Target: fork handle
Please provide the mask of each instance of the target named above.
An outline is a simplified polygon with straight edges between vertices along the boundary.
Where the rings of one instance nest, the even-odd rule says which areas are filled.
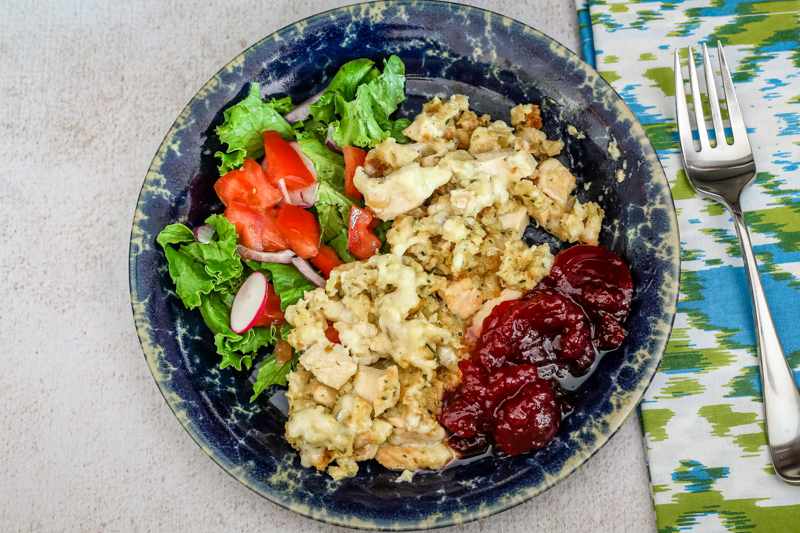
[[[752,300],[762,385],[764,406],[766,418],[766,429],[775,469],[779,476],[789,483],[800,484],[800,395],[791,370],[779,340],[760,277],[748,230],[744,220],[738,199],[729,205],[739,239]]]

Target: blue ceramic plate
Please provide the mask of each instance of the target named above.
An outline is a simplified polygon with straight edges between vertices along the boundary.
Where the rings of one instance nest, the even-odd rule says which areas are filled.
[[[671,329],[678,294],[679,242],[675,212],[665,175],[644,130],[620,97],[586,64],[560,44],[519,22],[479,9],[438,2],[388,2],[352,6],[317,15],[276,32],[239,55],[205,85],[180,114],[157,153],[144,181],[132,227],[130,254],[130,287],[135,322],[145,357],[164,398],[193,439],[228,473],[272,502],[306,516],[341,526],[391,530],[423,529],[471,521],[502,511],[538,495],[573,472],[603,446],[634,410],[657,369]],[[284,440],[284,415],[269,402],[269,391],[252,405],[247,373],[219,369],[213,341],[198,312],[187,311],[175,295],[163,253],[154,243],[156,235],[171,222],[199,225],[210,213],[222,210],[212,187],[218,176],[213,155],[220,147],[212,132],[223,120],[222,110],[246,96],[250,82],[261,82],[263,95],[291,95],[296,103],[323,89],[341,64],[361,56],[379,60],[395,53],[406,63],[408,98],[399,113],[412,118],[432,95],[468,94],[472,109],[507,121],[513,104],[530,102],[543,104],[544,131],[567,144],[562,159],[578,178],[582,198],[597,200],[607,213],[600,243],[623,256],[631,268],[636,288],[625,344],[602,359],[595,373],[577,394],[577,411],[564,421],[555,440],[545,449],[515,457],[487,458],[436,472],[416,475],[412,483],[395,483],[398,474],[371,462],[364,464],[356,477],[335,483],[325,474],[301,466],[298,456]],[[613,138],[622,156],[612,160],[607,147]],[[568,124],[585,134],[584,140],[566,134]],[[624,162],[624,182],[616,180]],[[528,238],[542,239],[529,227]]]

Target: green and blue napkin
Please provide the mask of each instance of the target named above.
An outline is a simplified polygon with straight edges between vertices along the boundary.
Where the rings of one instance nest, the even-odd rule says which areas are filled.
[[[800,532],[800,488],[784,484],[774,473],[767,444],[751,304],[738,241],[729,213],[719,204],[696,196],[683,171],[676,127],[673,72],[673,50],[707,43],[716,67],[716,41],[724,45],[758,169],[757,180],[743,195],[741,201],[752,238],[763,282],[782,343],[798,382],[800,378],[800,1],[673,0],[653,1],[577,0],[584,56],[616,90],[643,123],[667,173],[678,215],[682,252],[681,292],[673,332],[659,370],[642,403],[641,412],[659,532]]]

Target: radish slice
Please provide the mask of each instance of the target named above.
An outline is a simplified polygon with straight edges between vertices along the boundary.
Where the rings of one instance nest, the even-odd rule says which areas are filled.
[[[240,245],[238,245],[236,251],[242,258],[268,263],[290,264],[292,259],[295,255],[293,251],[288,250],[277,252],[262,252],[250,249]]]
[[[300,104],[294,109],[282,117],[291,124],[291,123],[304,120],[310,116],[310,110],[309,106],[319,100],[319,99],[325,91],[323,90],[310,97],[310,98]]]
[[[230,318],[230,326],[232,331],[237,334],[241,334],[246,332],[251,329],[258,319],[262,312],[266,304],[268,295],[268,283],[266,277],[260,272],[253,272],[245,281],[240,288],[235,297],[232,304]]]
[[[319,287],[326,287],[326,280],[317,274],[309,264],[303,259],[299,257],[293,257],[291,262],[307,279]]]
[[[333,125],[330,125],[328,129],[325,143],[328,148],[333,151],[340,154],[342,153],[342,148],[334,141],[333,134],[335,129]]]
[[[317,180],[317,173],[313,163],[302,151],[302,149],[297,141],[290,141],[288,144],[297,152],[306,167],[311,173],[315,180]]]
[[[195,241],[201,244],[206,244],[210,243],[213,236],[216,232],[216,228],[209,224],[204,224],[194,228],[193,231]]]

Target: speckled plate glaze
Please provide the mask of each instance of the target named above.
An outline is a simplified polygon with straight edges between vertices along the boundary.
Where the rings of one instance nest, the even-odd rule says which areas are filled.
[[[242,53],[211,79],[187,105],[165,138],[144,181],[133,222],[130,251],[130,288],[136,326],[147,363],[170,408],[202,449],[237,480],[274,503],[311,518],[343,526],[388,530],[424,529],[462,523],[498,513],[538,495],[573,472],[604,445],[635,409],[657,368],[671,329],[678,294],[679,242],[675,213],[666,177],[641,125],[616,93],[593,70],[563,46],[519,22],[483,10],[439,2],[390,2],[358,5],[323,13],[282,29]],[[265,394],[252,405],[246,372],[219,371],[213,340],[198,312],[187,311],[172,290],[164,254],[155,244],[155,236],[168,224],[179,221],[194,227],[220,208],[212,187],[218,175],[213,154],[220,146],[211,133],[222,121],[222,110],[246,96],[250,82],[261,82],[263,95],[291,95],[298,103],[323,88],[343,62],[364,56],[379,60],[391,54],[399,55],[406,64],[408,99],[399,112],[412,118],[431,95],[469,94],[473,110],[506,120],[511,106],[528,101],[543,104],[544,129],[550,137],[566,141],[563,160],[578,177],[581,198],[598,200],[607,213],[600,243],[622,255],[631,267],[636,288],[627,339],[620,349],[606,355],[577,396],[577,411],[564,421],[555,440],[545,449],[515,457],[486,458],[433,473],[416,474],[412,483],[396,483],[398,475],[373,462],[363,463],[358,476],[335,483],[326,474],[302,467],[299,458],[283,438],[284,417]],[[615,140],[621,155],[613,160],[607,147]],[[537,240],[548,238],[529,227],[527,238]],[[568,124],[584,134],[583,140],[567,134]]]

